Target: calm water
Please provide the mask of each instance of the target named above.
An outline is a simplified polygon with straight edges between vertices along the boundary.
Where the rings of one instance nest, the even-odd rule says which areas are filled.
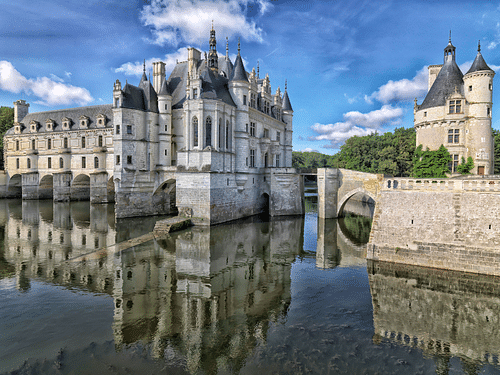
[[[0,373],[45,374],[144,374],[155,373],[178,374],[338,374],[500,374],[497,355],[500,351],[500,280],[496,278],[379,263],[369,263],[363,258],[371,224],[369,219],[354,216],[341,220],[317,220],[314,197],[309,197],[305,217],[289,217],[271,221],[258,217],[209,228],[195,227],[162,240],[151,240],[140,243],[128,241],[150,232],[156,219],[123,220],[114,224],[112,206],[0,200]]]

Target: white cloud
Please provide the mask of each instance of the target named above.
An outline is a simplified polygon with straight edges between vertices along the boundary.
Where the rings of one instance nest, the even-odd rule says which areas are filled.
[[[246,40],[263,42],[262,29],[258,27],[254,21],[247,18],[246,14],[248,6],[258,6],[261,15],[272,7],[268,0],[157,0],[152,0],[151,4],[145,6],[141,12],[141,20],[146,26],[150,26],[153,37],[152,43],[160,45],[171,45],[176,46],[182,42],[196,44],[206,43],[212,22],[218,35],[231,38],[235,35],[240,35]]]
[[[371,134],[383,125],[397,125],[401,123],[401,119],[403,115],[403,109],[389,105],[385,105],[380,109],[364,114],[354,110],[343,115],[345,121],[332,124],[322,124],[316,123],[310,128],[319,135],[310,137],[309,140],[322,141],[330,141],[330,143],[322,147],[328,148],[338,148],[347,139],[353,136],[363,136]]]
[[[80,105],[84,105],[94,100],[87,89],[62,83],[65,82],[60,78],[51,74],[51,78],[45,77],[38,77],[34,79],[28,79],[18,72],[10,62],[6,61],[0,61],[0,89],[14,93],[24,92],[28,95],[33,95],[41,99],[37,103],[45,105],[66,105],[75,103]]]
[[[163,59],[159,58],[151,58],[146,61],[146,73],[152,71],[152,66],[153,62],[163,61],[165,64],[165,68],[167,76],[174,68],[178,60],[179,61],[186,61],[188,56],[187,55],[187,48],[181,48],[174,52],[170,54],[166,54]],[[143,61],[137,61],[135,62],[129,62],[122,64],[119,68],[115,69],[115,72],[124,74],[130,76],[141,76],[143,72]]]
[[[371,104],[373,103],[373,99],[375,99],[382,103],[386,104],[390,102],[407,101],[413,100],[416,97],[421,97],[427,93],[428,85],[428,69],[426,65],[411,79],[404,79],[396,81],[391,80],[379,87],[377,91],[373,92],[370,96],[365,96],[365,101]]]
[[[159,58],[150,58],[145,61],[146,67],[146,73],[152,72],[152,65],[154,62],[163,61],[165,64],[166,77],[167,75],[167,78],[174,68],[177,63],[183,61],[187,61],[187,47],[183,47],[170,54],[166,54],[163,59]],[[144,61],[137,61],[135,62],[128,62],[123,64],[118,68],[114,69],[116,73],[122,73],[128,76],[135,76],[140,77],[143,72],[143,65]],[[236,54],[230,54],[229,58],[234,62],[236,58]],[[245,67],[248,71],[248,61],[242,58]],[[225,56],[225,54],[218,53],[219,56]],[[204,58],[203,53],[201,58]]]
[[[305,148],[301,150],[295,150],[293,151],[302,152],[319,152],[318,150],[310,148]]]

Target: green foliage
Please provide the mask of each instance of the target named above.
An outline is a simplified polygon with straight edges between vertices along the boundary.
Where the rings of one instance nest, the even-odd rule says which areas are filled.
[[[375,133],[363,137],[355,136],[349,138],[341,148],[340,152],[332,156],[328,155],[324,155],[316,152],[294,152],[292,156],[292,161],[293,167],[315,168],[320,167],[328,167],[343,168],[365,172],[374,173],[381,173],[394,176],[409,176],[411,172],[413,155],[415,148],[415,132],[413,128],[408,129],[400,128],[396,128],[393,133],[388,132],[382,135]]]
[[[457,167],[457,171],[461,174],[464,175],[471,174],[470,171],[471,170],[473,169],[474,165],[474,163],[472,157],[469,156],[466,162],[464,157],[461,158],[461,165],[460,163]]]
[[[293,151],[292,154],[292,166],[295,168],[317,168],[332,167],[333,157],[332,155],[328,155],[322,154],[318,152],[297,152]]]
[[[500,174],[500,130],[494,129],[492,129],[493,136],[494,140],[494,173],[495,175]]]
[[[1,107],[0,108],[0,148],[3,148],[3,137],[6,131],[12,127],[14,122],[14,109],[9,107],[5,107],[3,106]]]
[[[437,151],[431,151],[427,148],[424,152],[421,144],[415,149],[413,164],[413,177],[422,178],[445,178],[449,172],[449,164],[451,161],[451,157],[447,149],[442,144]]]

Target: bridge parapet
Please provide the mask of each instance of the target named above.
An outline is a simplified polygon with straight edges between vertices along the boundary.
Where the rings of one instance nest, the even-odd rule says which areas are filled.
[[[421,191],[454,191],[458,192],[471,191],[494,192],[500,192],[500,178],[495,178],[493,177],[488,179],[484,178],[474,179],[449,179],[445,178],[441,179],[429,179],[407,178],[385,178],[381,188],[382,191],[406,190]]]

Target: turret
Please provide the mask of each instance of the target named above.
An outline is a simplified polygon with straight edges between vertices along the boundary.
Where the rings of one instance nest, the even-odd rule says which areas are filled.
[[[239,109],[240,108],[248,106],[249,96],[249,88],[250,86],[240,53],[240,42],[238,42],[238,54],[235,61],[234,67],[229,83],[229,89],[231,93],[233,100],[237,105]]]
[[[284,167],[291,167],[292,159],[292,148],[293,126],[293,111],[287,91],[287,82],[285,82],[285,90],[282,101],[283,103],[283,120],[286,124],[285,131],[285,154]]]
[[[484,174],[492,174],[494,161],[491,155],[493,155],[493,144],[491,130],[492,98],[493,80],[495,73],[486,63],[482,56],[479,42],[476,57],[470,69],[464,76],[464,88],[465,96],[469,105],[468,115],[470,119],[470,127],[475,131],[470,133],[471,142],[470,153],[474,160],[475,167],[472,173],[477,173],[479,167],[484,167]],[[479,171],[483,172],[482,168]]]

